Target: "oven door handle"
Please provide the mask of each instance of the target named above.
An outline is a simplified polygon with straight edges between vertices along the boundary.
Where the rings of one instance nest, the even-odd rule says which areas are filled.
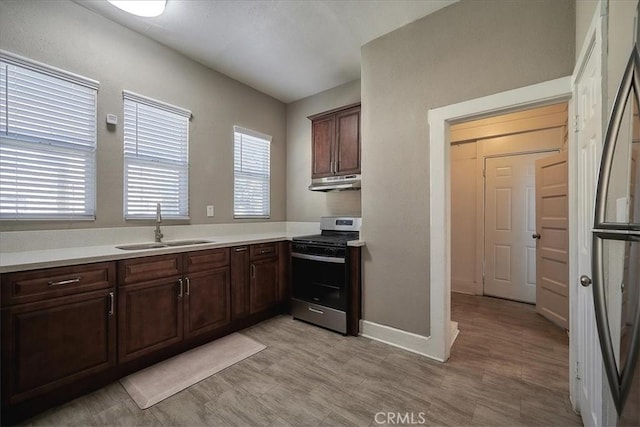
[[[296,253],[295,252],[291,254],[292,257],[302,259],[314,261],[325,262],[340,264],[345,264],[345,258],[334,257],[330,257],[315,255]]]

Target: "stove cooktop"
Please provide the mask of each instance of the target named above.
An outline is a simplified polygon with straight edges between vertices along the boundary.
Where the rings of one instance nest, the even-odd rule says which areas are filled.
[[[348,241],[359,239],[359,232],[331,232],[323,231],[322,234],[302,236],[293,238],[292,241],[298,243],[315,244],[337,246],[346,246]]]

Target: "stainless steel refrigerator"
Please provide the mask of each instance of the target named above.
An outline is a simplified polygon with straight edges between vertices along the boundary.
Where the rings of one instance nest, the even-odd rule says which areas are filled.
[[[593,236],[593,292],[599,340],[610,391],[618,414],[618,426],[640,426],[640,367],[638,363],[640,348],[640,117],[640,56],[636,44],[631,53],[625,73],[618,90],[605,136],[596,200]],[[589,283],[588,278],[582,277],[581,283]]]

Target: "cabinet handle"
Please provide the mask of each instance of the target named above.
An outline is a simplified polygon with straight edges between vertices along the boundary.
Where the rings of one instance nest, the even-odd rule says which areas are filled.
[[[308,307],[308,310],[314,313],[322,315],[324,314],[324,312],[320,310],[316,309],[312,307]]]
[[[109,308],[108,315],[111,316],[114,314],[114,310],[115,308],[114,303],[115,305],[114,296],[114,292],[110,292],[109,295]]]
[[[48,282],[48,286],[61,286],[80,282],[81,278],[82,277],[77,277],[77,278],[59,281],[50,281]]]
[[[255,278],[255,264],[251,264],[251,278]]]
[[[179,280],[178,278],[179,290],[178,297],[181,298],[182,298],[183,294],[183,280],[181,277]]]
[[[190,280],[187,276],[186,278],[186,292],[185,292],[188,297],[190,294]]]
[[[235,248],[235,252],[243,252],[247,250],[247,247],[237,247],[239,248]]]

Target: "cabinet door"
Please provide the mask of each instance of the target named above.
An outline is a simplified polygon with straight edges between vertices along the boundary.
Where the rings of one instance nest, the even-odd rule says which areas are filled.
[[[118,353],[120,362],[125,362],[181,341],[183,336],[183,295],[184,289],[177,277],[124,286],[120,288],[118,298],[119,315],[118,320]]]
[[[116,323],[114,313],[114,288],[15,306],[2,310],[3,393],[11,405],[115,366],[116,361]]]
[[[271,258],[252,262],[251,267],[250,311],[253,314],[274,307],[277,299],[278,285],[278,258]]]
[[[333,143],[335,131],[333,116],[313,120],[312,125],[312,178],[319,178],[333,175],[332,163],[333,159],[332,153],[334,148]]]
[[[335,168],[336,174],[340,175],[360,173],[360,107],[356,107],[337,113],[335,117],[336,129],[335,159],[336,163]]]
[[[249,291],[250,287],[249,278],[249,246],[232,247],[231,254],[231,295],[232,317],[233,320],[239,319],[245,317],[249,314]]]
[[[229,323],[231,318],[230,301],[230,275],[228,266],[216,269],[191,274],[185,278],[185,336],[189,337],[212,331]]]

